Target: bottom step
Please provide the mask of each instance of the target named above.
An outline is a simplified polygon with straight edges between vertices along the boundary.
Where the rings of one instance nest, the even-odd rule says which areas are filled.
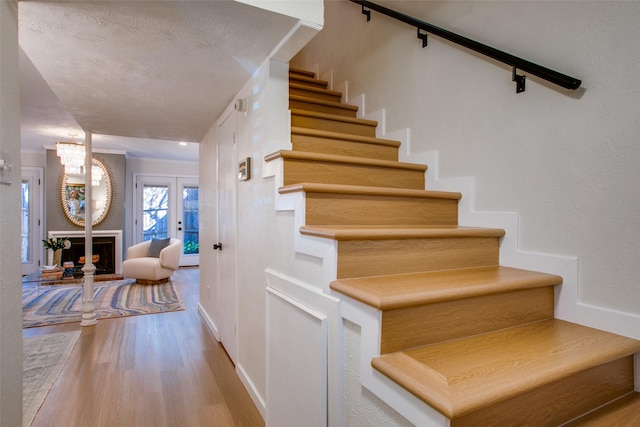
[[[499,420],[501,425],[559,425],[634,390],[633,354],[640,351],[640,341],[555,319],[551,319],[509,329],[383,355],[372,360],[372,366],[452,420],[451,426],[482,425]]]
[[[567,424],[562,427],[636,427],[640,426],[640,393],[636,392],[627,395],[597,410]]]

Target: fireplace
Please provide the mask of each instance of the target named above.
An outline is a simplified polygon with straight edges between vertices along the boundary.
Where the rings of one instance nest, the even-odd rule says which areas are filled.
[[[115,237],[108,237],[93,237],[92,247],[95,270],[95,275],[104,274],[115,274]],[[82,274],[81,269],[84,265],[85,261],[85,242],[84,237],[70,237],[71,245],[70,249],[62,251],[62,262],[71,261],[75,264],[74,274]]]
[[[96,270],[94,274],[122,274],[122,230],[95,230],[92,232],[94,263]],[[51,238],[66,237],[70,240],[72,244],[70,249],[62,251],[62,262],[69,261],[73,261],[78,275],[83,265],[80,258],[85,256],[85,246],[84,231],[49,231],[48,236]]]

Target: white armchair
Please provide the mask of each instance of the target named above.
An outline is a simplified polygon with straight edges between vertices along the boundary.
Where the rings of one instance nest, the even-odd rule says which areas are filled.
[[[149,256],[149,251],[152,241],[145,241],[127,248],[127,259],[123,262],[122,267],[124,276],[130,278],[135,278],[137,283],[144,284],[157,284],[167,282],[175,270],[179,269],[179,263],[182,252],[182,241],[172,238],[167,246],[162,249],[157,257],[153,256]]]

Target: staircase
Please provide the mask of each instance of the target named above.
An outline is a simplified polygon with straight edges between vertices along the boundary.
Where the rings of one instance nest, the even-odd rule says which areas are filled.
[[[459,193],[425,191],[425,165],[398,162],[398,142],[374,137],[377,122],[356,118],[357,107],[341,104],[341,94],[327,89],[327,82],[316,79],[312,72],[290,70],[291,148],[268,155],[265,160],[283,159],[283,185],[279,193],[304,192],[306,203],[306,218],[300,234],[337,241],[337,280],[331,283],[331,289],[381,311],[380,356],[371,360],[372,366],[451,420],[451,426],[558,426],[569,422],[573,425],[640,426],[640,394],[634,390],[634,354],[640,352],[640,342],[554,318],[554,288],[563,282],[559,276],[499,266],[499,244],[504,230],[457,226]]]

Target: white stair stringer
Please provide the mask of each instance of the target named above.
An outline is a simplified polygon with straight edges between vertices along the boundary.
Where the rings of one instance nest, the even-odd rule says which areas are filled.
[[[555,288],[555,317],[564,320],[640,340],[640,316],[583,303],[579,299],[579,258],[523,251],[519,249],[518,238],[520,234],[519,225],[519,214],[515,212],[479,212],[474,210],[474,200],[475,192],[473,177],[461,177],[441,179],[438,176],[438,151],[410,154],[411,161],[429,165],[426,177],[427,187],[431,190],[459,191],[464,195],[459,203],[459,223],[466,226],[502,228],[507,232],[500,245],[500,265],[560,275],[563,279],[563,284]]]
[[[465,226],[496,228],[503,228],[506,233],[500,244],[500,265],[560,275],[563,279],[563,284],[555,288],[555,317],[564,320],[640,340],[640,316],[583,303],[579,299],[579,258],[573,257],[523,251],[519,249],[518,239],[520,235],[519,224],[519,214],[515,212],[483,212],[475,210],[475,188],[473,176],[440,179],[438,169],[438,150],[414,152],[411,143],[411,132],[409,128],[388,131],[384,130],[377,137],[401,141],[399,161],[424,164],[428,166],[425,178],[426,189],[438,191],[454,191],[463,194],[458,206],[459,224]],[[386,114],[384,109],[365,115],[365,94],[353,98],[353,102],[360,102],[359,106],[363,113],[362,118],[379,121],[382,125],[381,129],[385,129]]]

